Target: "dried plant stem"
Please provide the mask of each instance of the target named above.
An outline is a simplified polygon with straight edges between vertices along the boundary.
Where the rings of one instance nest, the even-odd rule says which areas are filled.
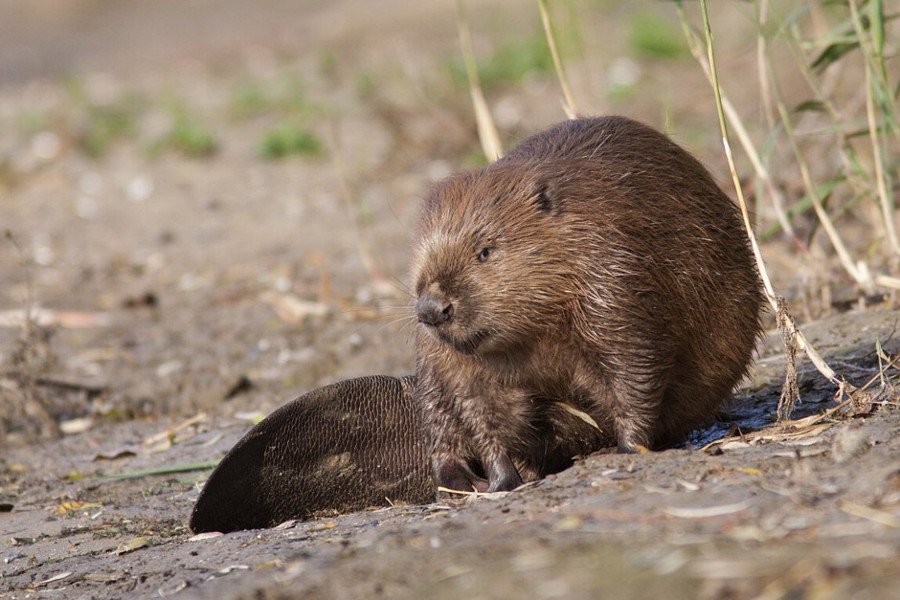
[[[811,200],[816,214],[840,260],[843,267],[857,283],[860,287],[872,293],[873,284],[864,263],[855,264],[822,203],[819,193],[814,184],[807,164],[797,142],[795,131],[789,113],[778,88],[778,83],[773,81],[776,99],[776,106],[784,128],[785,133],[798,166],[805,189]]]
[[[866,86],[866,103],[867,123],[871,142],[879,202],[883,215],[884,224],[888,239],[895,254],[900,255],[900,243],[898,239],[892,216],[893,211],[892,200],[888,193],[884,171],[884,158],[878,134],[878,126],[876,122],[875,112],[874,91],[877,84],[873,79],[873,72],[877,58],[876,54],[866,41],[866,34],[856,4],[856,0],[849,0],[849,4],[857,37],[865,60],[864,70]]]
[[[757,73],[760,96],[760,100],[769,130],[774,129],[775,121],[774,111],[765,66],[765,57],[768,51],[768,43],[764,30],[768,14],[768,0],[761,0],[755,6],[757,13],[757,43],[756,50]],[[771,199],[778,223],[784,233],[791,238],[800,246],[804,245],[794,229],[790,219],[785,209],[785,202],[780,190],[774,184],[768,172],[761,174],[757,168],[757,187],[765,186]],[[744,147],[748,145],[741,140]],[[762,223],[758,219],[757,226]],[[747,156],[753,156],[749,152]]]
[[[739,115],[726,95],[721,94],[721,99],[724,111],[738,138],[759,179],[763,181],[769,196],[772,200],[776,216],[784,232],[793,238],[797,237],[784,208],[784,198],[773,182],[769,172],[763,163]],[[708,60],[703,51],[701,42],[698,36],[688,23],[682,4],[679,0],[676,4],[679,13],[684,34],[688,42],[689,49],[710,83],[713,83],[710,65]]]
[[[764,33],[764,29],[768,15],[768,0],[762,0],[756,5],[757,11],[757,73],[760,92],[760,100],[763,107],[767,123],[770,129],[774,128],[775,124],[775,120],[774,111],[772,105],[772,97],[768,78],[766,74],[766,63],[765,58],[768,52],[768,43]]]
[[[873,282],[866,265],[862,262],[855,264],[823,205],[818,191],[813,183],[807,164],[799,147],[791,119],[783,98],[777,81],[774,76],[775,71],[770,54],[766,56],[767,69],[770,75],[775,104],[793,154],[798,166],[805,189],[812,203],[818,219],[836,252],[843,267],[857,283],[861,287],[869,292],[873,292]]]
[[[546,0],[538,0],[539,9],[545,34],[555,68],[565,100],[563,108],[568,118],[573,119],[577,118],[577,111],[575,101],[567,80],[563,67],[553,32],[551,20],[546,5]]]
[[[767,298],[776,314],[781,314],[787,311],[779,310],[779,303],[767,271],[750,221],[749,214],[736,169],[730,143],[720,87],[715,62],[711,28],[709,20],[706,0],[700,0],[703,19],[708,62],[724,149],[731,173],[746,231],[751,244],[760,274],[764,284]],[[789,317],[782,321],[790,335],[806,353],[822,375],[832,382],[841,386],[846,385],[828,365]]]
[[[859,164],[856,154],[845,130],[841,125],[843,120],[837,109],[812,72],[802,54],[799,38],[795,35],[791,41],[790,46],[794,53],[798,69],[818,102],[820,102],[831,122],[832,127],[840,143],[837,148],[846,179],[858,194],[864,193],[865,186],[858,176],[860,169],[853,166]]]
[[[457,0],[457,23],[459,36],[468,78],[469,88],[475,114],[479,137],[483,152],[489,161],[493,161],[503,156],[503,152],[497,131],[482,90],[473,51],[462,0]]]

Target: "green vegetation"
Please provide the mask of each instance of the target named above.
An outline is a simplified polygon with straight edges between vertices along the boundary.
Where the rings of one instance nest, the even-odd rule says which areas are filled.
[[[629,46],[636,55],[652,58],[678,59],[688,56],[688,50],[680,31],[678,23],[666,19],[656,14],[650,13],[642,13],[635,16],[629,24]]]
[[[877,271],[895,272],[900,249],[895,226],[894,186],[899,168],[895,155],[900,137],[895,111],[897,90],[890,84],[884,50],[886,16],[881,0],[836,2],[804,5],[773,30],[767,27],[767,1],[754,3],[758,34],[757,58],[762,109],[769,127],[762,153],[758,149],[718,80],[711,22],[705,0],[700,2],[703,25],[702,35],[691,26],[681,1],[677,1],[685,35],[713,90],[723,140],[735,190],[752,241],[753,237],[743,188],[731,147],[732,131],[750,160],[762,198],[770,199],[784,233],[800,247],[810,245],[821,230],[842,267],[863,294],[875,294],[880,289],[900,289],[900,278]],[[796,326],[782,299],[771,283],[762,256],[756,256],[772,309],[788,346],[787,377],[777,409],[778,420],[788,420],[799,397],[792,346],[803,349],[822,375],[853,399],[855,390],[824,361]],[[853,245],[847,246],[837,221],[851,213],[876,232],[871,238],[860,240],[856,229]],[[774,181],[773,173],[798,175],[807,196],[788,204]],[[786,72],[803,80],[811,96],[790,109],[783,86]],[[815,213],[814,226],[803,235],[795,216],[809,208]],[[843,85],[825,84],[828,72],[838,69],[847,80]],[[785,48],[793,55],[793,62],[778,59]],[[868,138],[868,145],[856,138]]]
[[[80,81],[72,78],[68,83],[68,90],[74,101],[75,109],[73,135],[78,147],[89,156],[98,158],[105,154],[113,143],[134,135],[137,130],[136,122],[143,108],[143,102],[134,94],[126,94],[109,102],[99,103],[88,98]]]
[[[261,143],[259,153],[262,158],[269,160],[280,159],[292,155],[311,157],[318,157],[324,154],[325,147],[321,139],[307,129],[295,123],[283,123],[270,130],[265,134]]]
[[[50,126],[51,118],[47,113],[38,111],[29,111],[21,115],[18,123],[21,129],[28,134],[34,134],[46,129]]]
[[[151,143],[147,150],[152,157],[166,151],[175,151],[192,158],[207,158],[212,156],[219,150],[219,142],[217,137],[211,129],[186,110],[178,100],[170,104],[172,123],[165,135]]]
[[[87,119],[79,140],[81,147],[91,156],[98,157],[105,153],[111,143],[118,140],[134,134],[135,128],[136,111],[133,105],[126,103],[119,103],[108,106],[89,106],[87,112]]]
[[[816,237],[823,235],[846,272],[864,292],[873,293],[877,287],[900,289],[900,279],[876,273],[879,267],[889,267],[900,255],[900,246],[894,222],[894,195],[900,167],[896,157],[900,144],[896,84],[891,82],[887,61],[898,49],[886,50],[886,28],[891,19],[880,0],[827,2],[812,2],[775,17],[766,1],[753,2],[758,33],[756,57],[763,131],[756,141],[728,99],[727,90],[711,79],[716,98],[720,98],[723,119],[748,158],[760,202],[770,202],[778,224],[767,229],[766,236],[786,235],[801,249],[812,245]],[[709,73],[707,42],[713,38],[694,29],[682,3],[677,1],[689,47],[699,63]],[[838,225],[850,215],[870,226],[873,236],[862,245],[855,232],[853,245],[848,246]],[[777,181],[798,181],[804,195],[792,202]],[[797,99],[797,84],[805,86],[806,98]],[[812,211],[814,220],[797,218]],[[794,83],[789,95],[785,88],[787,81]]]
[[[355,82],[356,93],[361,100],[366,100],[372,98],[377,88],[377,82],[375,77],[365,71],[357,74]]]
[[[306,116],[318,112],[318,107],[308,100],[304,84],[297,76],[291,75],[272,82],[244,82],[233,91],[229,112],[235,118],[250,118],[270,114],[280,114],[290,116]]]
[[[525,39],[503,45],[494,53],[478,62],[477,67],[481,84],[484,88],[488,88],[521,83],[530,76],[551,74],[554,70],[553,60],[542,32]],[[452,79],[460,85],[467,85],[468,81],[465,66],[462,59],[451,61],[449,68]]]
[[[230,112],[236,117],[240,118],[253,116],[265,113],[271,110],[273,103],[267,96],[262,87],[257,85],[243,84],[236,89],[233,93],[230,105]]]
[[[333,50],[329,48],[325,48],[320,50],[318,58],[318,68],[319,74],[326,78],[330,78],[336,76],[338,64],[337,57]]]
[[[218,150],[218,141],[212,131],[198,121],[191,118],[186,115],[180,115],[175,121],[165,141],[166,145],[173,149],[181,152],[189,157],[198,158],[210,157]]]

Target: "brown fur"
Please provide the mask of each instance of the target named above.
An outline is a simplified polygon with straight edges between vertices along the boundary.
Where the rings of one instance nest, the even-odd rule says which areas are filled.
[[[576,456],[615,444],[623,451],[668,446],[711,419],[746,372],[757,337],[762,300],[757,273],[738,212],[700,163],[658,131],[619,116],[568,121],[526,140],[503,159],[483,169],[460,173],[434,187],[421,212],[413,265],[417,317],[417,398],[422,402],[437,483],[452,488],[504,490],[564,468]],[[591,415],[599,430],[563,409],[561,402]]]

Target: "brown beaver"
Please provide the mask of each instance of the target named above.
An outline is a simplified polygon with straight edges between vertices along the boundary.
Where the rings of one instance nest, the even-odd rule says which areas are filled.
[[[453,489],[506,490],[566,467],[576,457],[610,445],[622,451],[669,446],[711,419],[746,372],[760,327],[761,291],[752,253],[737,208],[698,161],[658,131],[624,117],[569,120],[525,140],[504,158],[484,168],[460,173],[434,186],[422,209],[414,251],[417,399],[422,405],[436,483]]]

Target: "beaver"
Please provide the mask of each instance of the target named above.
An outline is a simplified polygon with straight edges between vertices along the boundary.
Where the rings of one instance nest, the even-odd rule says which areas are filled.
[[[524,140],[505,157],[484,168],[462,172],[434,185],[421,208],[413,252],[412,275],[415,296],[416,400],[421,404],[434,477],[438,485],[457,490],[506,491],[569,466],[574,458],[609,446],[625,452],[668,447],[713,418],[748,368],[761,325],[762,294],[757,270],[737,206],[723,193],[707,170],[693,157],[660,132],[623,116],[569,120]]]
[[[451,489],[503,490],[563,469],[577,457],[611,445],[625,451],[665,447],[711,419],[746,371],[758,331],[762,298],[756,271],[736,209],[697,161],[659,132],[623,117],[570,120],[524,141],[505,158],[483,169],[462,173],[436,185],[422,208],[413,265],[416,300],[416,377],[371,376],[336,383],[308,393],[288,403],[251,429],[220,462],[197,500],[189,523],[192,531],[229,531],[395,503],[419,504],[435,500],[435,482]]]

